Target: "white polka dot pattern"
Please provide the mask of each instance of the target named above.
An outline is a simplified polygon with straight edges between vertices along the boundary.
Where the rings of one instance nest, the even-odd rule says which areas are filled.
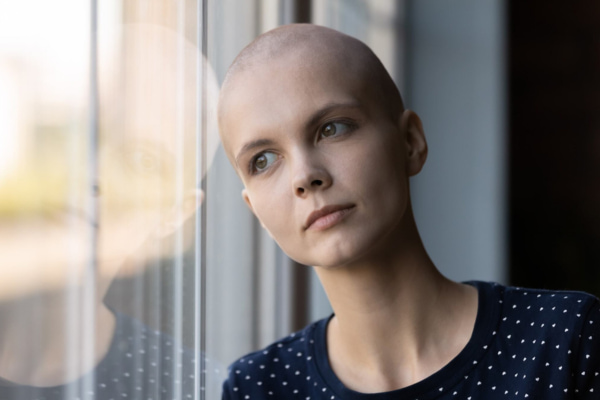
[[[11,385],[0,385],[0,399],[5,400],[150,400],[193,399],[195,387],[195,366],[194,351],[182,348],[175,348],[173,339],[169,335],[158,332],[131,318],[117,313],[117,323],[114,337],[108,353],[93,372],[95,383],[93,390],[85,390],[83,378],[68,385],[42,388]],[[205,358],[205,365],[207,370],[205,382],[218,386],[222,381],[222,368],[212,360]]]
[[[479,308],[473,336],[463,351],[449,364],[426,379],[408,387],[384,393],[369,394],[359,393],[346,388],[330,368],[326,354],[325,331],[328,319],[318,321],[262,350],[250,354],[233,363],[223,387],[223,399],[293,399],[396,400],[459,399],[463,400],[530,399],[575,399],[600,400],[600,302],[592,296],[581,292],[566,292],[523,289],[482,282],[468,282],[479,289]]]

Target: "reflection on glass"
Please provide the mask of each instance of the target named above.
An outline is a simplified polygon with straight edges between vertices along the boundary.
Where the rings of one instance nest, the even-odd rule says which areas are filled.
[[[194,323],[183,319],[181,288],[172,284],[183,281],[184,259],[195,259],[194,235],[201,233],[193,218],[203,199],[197,167],[200,156],[207,155],[207,166],[218,143],[211,118],[202,126],[200,115],[209,115],[217,92],[216,80],[210,71],[206,83],[199,72],[207,67],[195,42],[186,37],[185,31],[197,32],[196,23],[180,19],[173,23],[127,23],[123,2],[102,1],[98,13],[98,56],[99,146],[89,146],[89,83],[90,3],[63,0],[47,2],[29,0],[0,7],[0,399],[153,398],[191,398],[202,389],[196,383],[200,373],[193,351],[186,347],[184,330],[194,329]],[[92,261],[90,189],[93,178],[89,167],[90,149],[98,156],[97,264],[91,280],[85,279]],[[164,315],[161,300],[170,296],[174,315]],[[106,296],[114,278],[123,283],[112,299]],[[207,135],[205,149],[199,149],[200,135]],[[185,5],[167,2],[176,11]],[[159,332],[167,320],[169,333]],[[205,91],[208,104],[200,103]],[[137,304],[138,314],[127,304]]]

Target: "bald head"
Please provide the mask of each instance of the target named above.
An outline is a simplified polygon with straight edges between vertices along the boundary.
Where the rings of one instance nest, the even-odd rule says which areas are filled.
[[[403,237],[404,233],[390,233],[397,229],[413,229],[407,179],[420,171],[426,157],[426,144],[419,118],[412,111],[403,109],[399,92],[383,65],[364,43],[328,28],[309,25],[291,25],[278,28],[259,37],[242,51],[231,67],[222,88],[218,108],[220,133],[225,151],[243,183],[242,197],[263,226],[291,258],[306,265],[331,266],[349,265],[378,247],[384,237],[395,238]],[[320,218],[321,226],[312,231],[314,211],[333,204],[339,206],[330,219]]]
[[[293,24],[279,27],[263,34],[258,37],[241,51],[228,70],[222,87],[219,105],[219,117],[220,123],[226,118],[229,103],[244,80],[252,80],[256,73],[268,69],[278,69],[283,75],[304,73],[308,75],[319,70],[326,69],[344,77],[349,84],[359,86],[361,90],[378,101],[380,107],[388,112],[391,117],[396,118],[403,112],[402,100],[397,87],[381,62],[368,46],[354,38],[329,28],[307,24]]]

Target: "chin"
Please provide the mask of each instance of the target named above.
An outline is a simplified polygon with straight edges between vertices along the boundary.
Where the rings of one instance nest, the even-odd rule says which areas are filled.
[[[349,266],[358,262],[366,256],[376,241],[377,240],[369,240],[364,234],[357,238],[342,238],[332,243],[323,243],[319,246],[312,246],[310,251],[305,252],[302,256],[294,257],[289,256],[298,262],[302,264],[314,266],[332,270],[343,268]]]
[[[375,262],[390,252],[394,252],[398,250],[398,246],[402,246],[400,237],[405,228],[398,223],[394,223],[383,226],[379,226],[363,227],[357,235],[347,236],[333,244],[324,247],[317,258],[320,263],[310,264],[321,266],[327,269],[332,269],[347,268],[353,266]]]

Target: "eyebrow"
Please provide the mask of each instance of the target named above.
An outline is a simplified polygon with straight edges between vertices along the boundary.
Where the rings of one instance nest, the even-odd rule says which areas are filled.
[[[336,102],[329,103],[313,114],[308,120],[305,126],[306,129],[308,129],[315,125],[317,122],[333,110],[343,108],[360,108],[363,106],[359,102],[355,101],[351,102],[342,103]]]
[[[308,130],[327,114],[336,109],[345,108],[359,108],[363,106],[358,102],[355,101],[344,103],[335,102],[329,103],[311,115],[305,125],[305,129]],[[239,160],[245,153],[258,147],[271,146],[275,144],[275,141],[265,138],[251,141],[245,144],[235,157],[236,163],[239,168]]]
[[[273,140],[269,139],[259,139],[257,140],[251,141],[245,144],[239,152],[235,159],[238,166],[239,168],[239,160],[244,153],[248,152],[253,149],[258,147],[269,146],[273,145],[275,143]]]

